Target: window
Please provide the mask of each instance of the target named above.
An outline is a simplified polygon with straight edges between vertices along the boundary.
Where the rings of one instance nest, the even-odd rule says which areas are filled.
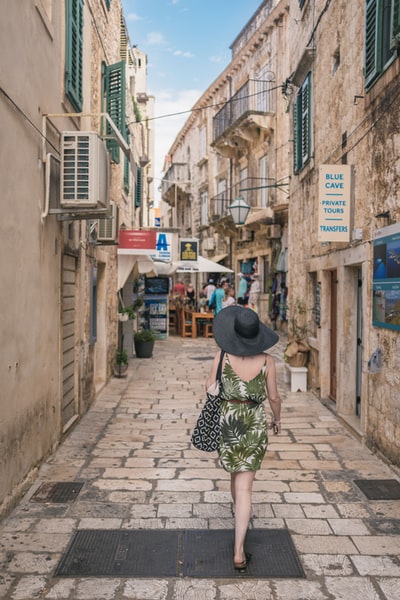
[[[311,157],[311,73],[309,73],[304,81],[296,98],[294,109],[294,170],[296,174],[302,169]]]
[[[366,0],[365,39],[365,84],[367,88],[373,84],[396,57],[400,38],[400,0]]]
[[[77,111],[81,112],[83,103],[82,86],[83,54],[83,0],[70,0],[66,2],[66,55],[65,78],[65,93]]]
[[[137,173],[135,185],[135,190],[134,207],[137,208],[142,206],[142,191],[143,193],[142,186],[142,168],[139,167],[137,170]]]
[[[206,126],[202,126],[200,129],[200,159],[205,158],[207,155],[207,133]]]
[[[208,222],[208,195],[207,191],[205,191],[200,193],[200,209],[201,225],[206,225]]]
[[[104,65],[103,76],[103,87],[105,99],[105,105],[106,111],[110,116],[112,120],[122,135],[126,140],[126,127],[125,88],[125,61],[121,61],[109,66]],[[107,136],[112,136],[107,141],[107,147],[111,152],[111,157],[114,162],[119,163],[120,159],[120,149],[111,126],[107,123]]]
[[[217,197],[214,208],[214,213],[220,217],[224,216],[227,206],[226,200],[227,196],[226,192],[227,190],[227,183],[226,179],[220,179],[217,184]]]
[[[259,170],[260,192],[260,199],[259,206],[264,208],[268,206],[268,196],[269,188],[263,186],[268,185],[268,158],[265,154],[259,161]]]

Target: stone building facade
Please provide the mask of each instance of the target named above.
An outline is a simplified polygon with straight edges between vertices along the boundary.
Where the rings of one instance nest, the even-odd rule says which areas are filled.
[[[289,68],[288,55],[284,53],[289,41],[286,36],[289,2],[265,0],[231,45],[232,61],[195,104],[191,115],[176,138],[169,152],[163,184],[163,199],[169,206],[169,216],[163,223],[179,228],[181,237],[199,237],[201,254],[246,275],[250,286],[251,277],[255,272],[259,275],[261,286],[259,310],[263,320],[269,320],[271,311],[271,289],[274,279],[278,293],[285,290],[285,261],[278,263],[287,248],[288,201],[289,177],[287,156],[290,151],[289,130],[290,120],[287,111],[287,102],[281,92],[281,83]],[[234,226],[228,206],[241,197],[251,208],[245,224]]]
[[[0,173],[2,214],[0,244],[1,267],[0,306],[1,317],[0,450],[0,514],[8,509],[34,475],[39,464],[87,409],[97,392],[109,379],[117,342],[117,259],[118,223],[135,224],[134,196],[136,179],[141,157],[150,154],[146,145],[147,134],[130,144],[137,134],[133,126],[128,137],[126,123],[135,123],[134,104],[127,83],[134,74],[136,61],[128,40],[120,0],[33,0],[29,2],[10,3],[0,22],[2,49],[0,60],[0,119],[2,124]],[[84,173],[83,194],[79,186],[75,168],[78,164]],[[75,187],[72,193],[67,190],[72,181]],[[76,163],[67,162],[72,155]]]
[[[373,325],[374,240],[382,227],[389,225],[395,230],[400,218],[399,206],[400,182],[399,160],[400,150],[400,95],[399,23],[400,2],[395,0],[385,3],[378,0],[356,3],[311,0],[291,3],[290,38],[290,79],[292,111],[303,101],[302,130],[294,129],[293,136],[295,146],[294,169],[290,189],[289,243],[289,300],[299,295],[306,303],[309,340],[312,347],[309,369],[309,384],[322,398],[330,401],[336,411],[371,447],[375,447],[394,463],[400,465],[399,329],[387,324],[382,327]],[[351,191],[349,205],[350,211],[347,240],[321,239],[321,193],[319,187],[323,165],[334,165],[339,171],[349,165]],[[382,352],[382,369],[372,369],[369,360],[376,349]]]

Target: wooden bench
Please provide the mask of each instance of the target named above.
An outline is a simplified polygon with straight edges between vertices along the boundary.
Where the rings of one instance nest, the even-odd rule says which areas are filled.
[[[285,383],[290,383],[291,388],[291,392],[303,391],[307,391],[307,374],[308,370],[307,367],[293,367],[286,363],[285,362],[284,379]]]

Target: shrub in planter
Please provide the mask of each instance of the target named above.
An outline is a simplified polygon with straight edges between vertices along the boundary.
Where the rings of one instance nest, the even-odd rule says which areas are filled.
[[[134,341],[135,353],[137,358],[151,358],[154,346],[155,336],[151,330],[143,329],[134,333]]]
[[[126,350],[121,349],[117,349],[115,355],[113,366],[114,374],[118,377],[122,377],[125,373],[128,367],[128,355]]]

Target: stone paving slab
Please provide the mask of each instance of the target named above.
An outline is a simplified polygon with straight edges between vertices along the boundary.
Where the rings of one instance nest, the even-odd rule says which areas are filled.
[[[398,472],[383,462],[354,437],[327,408],[309,392],[290,392],[283,380],[283,338],[272,351],[276,358],[279,388],[283,399],[282,435],[270,439],[269,450],[254,485],[252,528],[271,529],[285,528],[290,531],[307,579],[233,580],[192,579],[54,578],[54,572],[75,531],[87,529],[233,529],[234,522],[229,489],[229,475],[219,466],[217,456],[200,453],[190,445],[190,434],[204,397],[204,384],[216,348],[213,339],[184,339],[174,336],[156,342],[153,359],[131,360],[126,379],[113,378],[60,447],[40,468],[38,478],[11,514],[0,523],[0,600],[7,600],[282,600],[346,600],[357,598],[364,600],[400,600],[400,501],[369,501],[353,482],[357,479],[399,479]],[[31,498],[43,482],[78,481],[85,483],[75,502],[58,505],[32,502]]]

